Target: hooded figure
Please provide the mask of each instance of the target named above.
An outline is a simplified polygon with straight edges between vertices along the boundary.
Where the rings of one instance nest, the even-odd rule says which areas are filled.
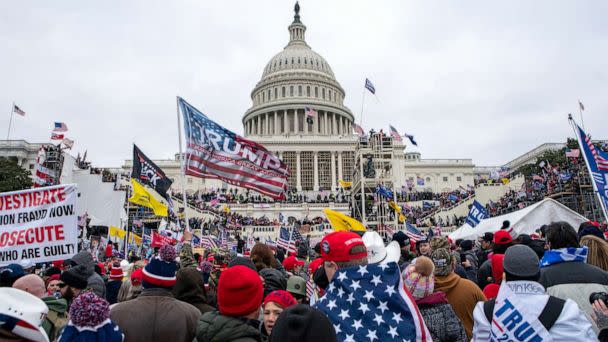
[[[175,298],[179,300],[190,304],[194,306],[203,314],[207,312],[215,310],[215,308],[208,304],[206,291],[204,286],[202,274],[195,268],[188,267],[179,270],[176,275],[176,283],[172,291]]]
[[[71,260],[77,265],[82,265],[86,267],[87,284],[87,288],[90,288],[98,297],[105,298],[106,294],[106,290],[104,282],[101,276],[95,272],[95,263],[93,259],[91,254],[87,251],[82,251],[77,254],[73,256]]]
[[[287,280],[281,271],[271,268],[265,268],[259,271],[259,275],[264,278],[264,298],[270,293],[276,290],[286,290],[287,284]]]

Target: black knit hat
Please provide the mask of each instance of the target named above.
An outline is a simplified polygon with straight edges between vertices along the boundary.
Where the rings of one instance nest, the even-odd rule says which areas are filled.
[[[392,237],[392,240],[398,242],[401,248],[403,248],[409,245],[409,238],[406,234],[401,231],[397,231],[399,232],[394,233]]]
[[[228,268],[239,265],[245,266],[257,272],[255,265],[251,259],[237,256],[237,257],[231,260],[228,265]]]
[[[78,289],[86,289],[88,282],[86,274],[87,270],[86,266],[82,265],[78,265],[78,266],[71,268],[60,275],[60,280],[64,282],[68,286]]]
[[[336,333],[334,328],[326,315],[320,311],[305,304],[300,304],[288,308],[281,313],[272,330],[270,338],[270,342],[282,341],[317,342],[321,341],[328,342],[337,341]]]

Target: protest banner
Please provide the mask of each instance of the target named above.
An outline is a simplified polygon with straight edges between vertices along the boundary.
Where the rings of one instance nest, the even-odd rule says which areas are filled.
[[[75,183],[12,192],[0,193],[0,266],[19,262],[24,259],[28,259],[35,263],[67,259],[77,253],[78,233],[77,221],[78,219],[75,206],[78,195]]]
[[[174,245],[177,243],[177,240],[171,237],[165,236],[160,234],[156,232],[152,232],[152,238],[150,246],[154,248],[157,247],[162,247],[162,246],[167,244]]]

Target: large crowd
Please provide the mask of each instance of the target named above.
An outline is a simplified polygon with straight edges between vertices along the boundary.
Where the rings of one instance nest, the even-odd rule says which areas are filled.
[[[562,221],[539,227],[536,234],[515,236],[507,220],[495,233],[485,233],[476,240],[452,241],[443,235],[415,240],[399,230],[388,244],[374,231],[359,233],[344,231],[330,233],[313,247],[303,238],[289,254],[282,248],[258,242],[251,246],[240,239],[234,250],[193,250],[191,232],[185,231],[178,245],[162,245],[148,258],[130,252],[128,259],[121,258],[112,244],[108,244],[101,258],[83,249],[69,260],[58,260],[50,264],[34,264],[26,260],[0,268],[0,340],[5,341],[296,341],[383,341],[398,337],[420,341],[490,341],[494,322],[527,342],[533,334],[548,334],[553,341],[608,341],[608,243],[605,239],[605,227],[595,222],[585,222],[577,229]],[[500,291],[510,291],[507,308]],[[532,318],[532,323],[519,324]]]

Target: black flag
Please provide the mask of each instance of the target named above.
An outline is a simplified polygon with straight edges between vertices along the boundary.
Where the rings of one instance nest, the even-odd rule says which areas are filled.
[[[172,182],[159,167],[146,156],[143,153],[136,145],[134,145],[133,154],[133,168],[131,177],[139,181],[143,184],[147,185],[155,189],[162,197],[168,198],[167,192],[170,187]]]

